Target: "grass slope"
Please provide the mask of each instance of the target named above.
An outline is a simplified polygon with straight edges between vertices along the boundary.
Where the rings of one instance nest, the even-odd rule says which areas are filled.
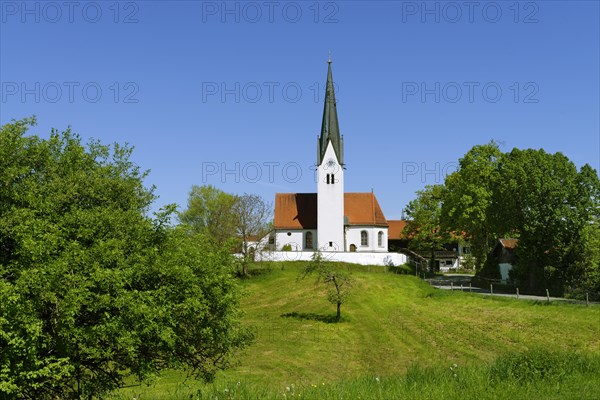
[[[327,302],[324,285],[315,285],[314,277],[297,281],[302,262],[268,264],[269,270],[242,281],[247,293],[243,306],[246,313],[245,321],[256,331],[256,343],[239,355],[239,366],[220,374],[212,390],[224,390],[230,397],[236,388],[245,387],[260,388],[235,398],[271,397],[275,393],[285,394],[302,389],[312,398],[318,398],[317,387],[325,398],[349,390],[348,398],[364,397],[359,392],[364,389],[366,398],[376,398],[382,381],[388,385],[382,398],[404,394],[408,380],[399,377],[417,368],[433,368],[426,375],[439,373],[446,376],[450,366],[457,365],[460,370],[472,375],[472,381],[485,386],[483,368],[504,353],[519,353],[533,349],[546,348],[566,354],[600,354],[600,308],[578,305],[524,301],[433,289],[421,280],[412,276],[383,273],[381,268],[339,264],[340,268],[351,269],[355,284],[351,295],[342,307],[342,322],[328,323],[335,314],[335,307]],[[173,370],[150,387],[140,386],[124,389],[118,398],[190,398],[202,385],[188,381],[182,383],[184,374]],[[443,385],[437,384],[431,390],[443,390]],[[509,387],[501,389],[502,393],[511,393]],[[337,387],[330,394],[325,388]],[[577,380],[562,385],[576,385]],[[523,392],[520,383],[515,390]],[[456,380],[452,373],[448,379]],[[527,385],[535,388],[535,382]]]

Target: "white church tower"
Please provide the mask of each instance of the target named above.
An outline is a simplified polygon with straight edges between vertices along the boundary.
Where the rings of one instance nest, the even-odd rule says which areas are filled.
[[[321,131],[318,141],[317,149],[317,244],[319,249],[323,251],[345,251],[344,216],[344,179],[343,138],[340,134],[339,129],[331,66],[331,60],[329,58],[324,109]]]

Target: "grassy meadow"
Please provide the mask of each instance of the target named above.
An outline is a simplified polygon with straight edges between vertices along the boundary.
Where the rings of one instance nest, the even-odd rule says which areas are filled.
[[[244,321],[256,334],[255,342],[237,356],[237,366],[219,374],[214,384],[204,385],[186,377],[183,371],[170,371],[148,385],[133,384],[110,397],[116,399],[183,399],[206,398],[218,399],[273,398],[373,399],[400,398],[458,398],[600,399],[600,307],[573,304],[537,302],[438,290],[414,276],[385,273],[383,268],[338,264],[352,272],[354,283],[351,294],[342,308],[342,321],[333,322],[336,307],[327,302],[325,285],[317,285],[314,277],[298,280],[301,262],[255,264],[252,277],[241,281],[246,293],[243,304],[246,315]]]

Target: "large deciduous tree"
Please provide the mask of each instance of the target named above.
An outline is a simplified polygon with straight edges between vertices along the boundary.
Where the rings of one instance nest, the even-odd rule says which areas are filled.
[[[488,144],[475,146],[459,160],[459,168],[453,173],[446,177],[444,184],[446,189],[441,210],[441,222],[446,230],[464,235],[468,241],[477,265],[483,266],[499,234],[490,217],[493,210],[490,206],[498,176],[497,164],[502,154],[498,146],[494,141]]]
[[[515,274],[522,281],[526,281],[529,289],[533,291],[550,287],[561,293],[565,286],[579,277],[582,273],[576,271],[576,264],[581,265],[583,253],[587,241],[593,238],[594,231],[592,227],[598,225],[598,190],[600,186],[596,173],[588,166],[583,167],[579,173],[574,164],[561,153],[550,154],[542,150],[529,149],[525,150],[514,149],[502,157],[498,165],[499,179],[495,187],[495,194],[492,204],[494,224],[499,227],[499,231],[512,232],[519,238],[517,250],[519,260]]]
[[[232,352],[251,338],[238,324],[239,292],[231,274],[233,263],[228,251],[220,250],[202,236],[193,237],[168,223],[174,207],[168,207],[151,218],[147,213],[155,197],[142,183],[145,174],[130,161],[131,148],[118,146],[108,147],[95,142],[86,147],[70,130],[60,133],[53,131],[49,140],[25,133],[36,121],[28,119],[1,126],[0,132],[0,398],[19,399],[91,398],[120,387],[129,374],[142,380],[169,367],[185,367],[200,378],[211,379],[217,370],[227,366]]]

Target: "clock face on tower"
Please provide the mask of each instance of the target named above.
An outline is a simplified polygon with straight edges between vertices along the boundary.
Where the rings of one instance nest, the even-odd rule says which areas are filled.
[[[337,165],[336,161],[332,158],[331,158],[326,161],[326,166],[329,168],[333,168]]]

